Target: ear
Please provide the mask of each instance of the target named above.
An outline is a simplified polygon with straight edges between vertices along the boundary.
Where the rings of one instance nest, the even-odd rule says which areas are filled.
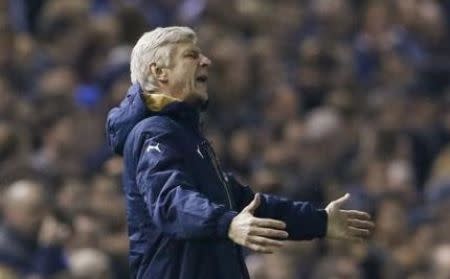
[[[168,82],[168,80],[167,69],[158,66],[154,63],[153,62],[150,66],[150,70],[151,74],[155,77],[155,79],[164,84]]]

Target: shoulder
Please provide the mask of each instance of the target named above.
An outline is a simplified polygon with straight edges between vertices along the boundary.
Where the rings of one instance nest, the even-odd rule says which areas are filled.
[[[0,226],[0,263],[10,263],[15,265],[18,264],[25,264],[31,251],[29,251],[15,238],[13,236],[11,232],[3,226]]]
[[[4,225],[0,225],[0,250],[4,250],[9,248],[13,246],[15,246],[16,242],[13,238],[12,235],[9,230],[8,231]]]
[[[186,138],[185,132],[181,125],[169,117],[162,115],[155,115],[147,118],[139,122],[133,129],[128,137],[127,144],[131,150],[140,154],[143,147],[146,143],[149,144],[158,143],[170,146],[172,148],[179,149],[183,144],[182,139]]]

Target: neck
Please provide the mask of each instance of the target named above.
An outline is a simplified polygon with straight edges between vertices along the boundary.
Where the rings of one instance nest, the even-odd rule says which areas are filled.
[[[148,109],[152,111],[157,112],[161,110],[166,106],[171,103],[178,102],[182,102],[182,100],[176,98],[171,96],[171,95],[159,92],[144,92],[143,95],[143,99]]]
[[[166,92],[160,91],[144,91],[143,95],[147,108],[151,110],[156,112],[161,110],[167,105],[174,102],[183,102],[189,104],[190,106],[197,107],[201,110],[205,110],[207,105],[207,101],[205,101],[193,94],[189,94],[183,97],[176,97],[175,94],[171,94]]]

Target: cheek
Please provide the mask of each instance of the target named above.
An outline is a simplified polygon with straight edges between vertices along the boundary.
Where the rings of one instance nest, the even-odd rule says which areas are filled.
[[[190,86],[195,86],[196,82],[196,71],[194,67],[191,67],[188,72],[187,75],[187,80],[188,84],[192,85]]]
[[[195,67],[191,67],[189,71],[189,76],[192,78],[190,79],[195,79],[196,73],[196,69]]]
[[[183,64],[185,65],[182,65],[184,73],[191,77],[195,75],[197,68],[197,64],[193,61],[186,61],[188,62]]]
[[[177,68],[177,70],[173,72],[174,80],[176,80],[179,82],[188,82],[194,78],[195,76],[195,70],[192,66],[192,65],[186,63]]]

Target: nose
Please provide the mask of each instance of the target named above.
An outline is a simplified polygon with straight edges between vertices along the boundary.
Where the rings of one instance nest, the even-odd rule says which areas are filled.
[[[201,53],[200,60],[200,66],[203,67],[210,66],[212,62],[211,61],[209,58],[202,54]]]

